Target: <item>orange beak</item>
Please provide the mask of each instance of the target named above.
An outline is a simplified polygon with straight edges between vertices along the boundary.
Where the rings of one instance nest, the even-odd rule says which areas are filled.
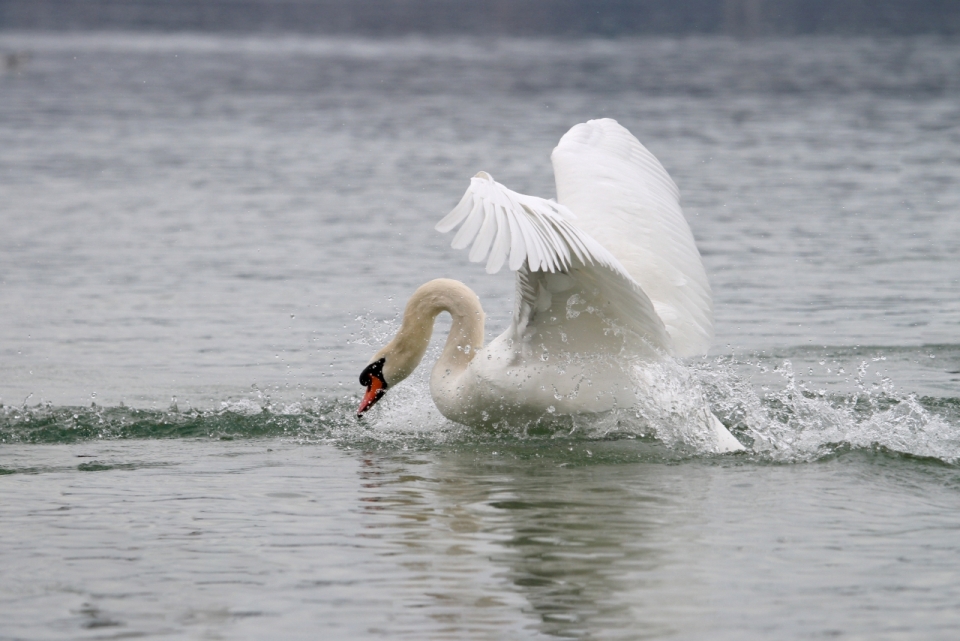
[[[379,376],[371,376],[369,385],[360,406],[357,411],[357,416],[359,417],[368,410],[378,401],[382,398],[385,393],[385,387],[384,383]]]

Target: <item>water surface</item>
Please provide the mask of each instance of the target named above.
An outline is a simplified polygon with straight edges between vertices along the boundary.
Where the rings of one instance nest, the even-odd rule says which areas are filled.
[[[0,638],[412,638],[949,639],[959,625],[960,433],[960,45],[937,39],[645,40],[387,40],[179,35],[0,34],[0,51],[26,51],[25,62],[0,74],[0,524]],[[364,423],[356,422],[357,374],[392,332],[405,299],[421,282],[440,276],[459,278],[479,293],[488,314],[488,335],[502,332],[512,308],[512,276],[488,276],[432,229],[480,169],[519,192],[553,196],[549,152],[570,125],[594,117],[618,118],[658,156],[676,180],[714,290],[717,338],[711,355],[659,373],[661,383],[708,402],[750,452],[717,458],[699,451],[684,408],[648,405],[569,430],[519,425],[484,433],[447,423],[433,409],[422,373],[393,391]]]

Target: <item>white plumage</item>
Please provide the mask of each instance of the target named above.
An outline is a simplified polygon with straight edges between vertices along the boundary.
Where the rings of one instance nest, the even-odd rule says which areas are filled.
[[[512,192],[483,171],[474,177],[459,204],[435,226],[441,233],[458,229],[451,246],[468,250],[471,262],[486,262],[486,272],[497,273],[505,264],[516,273],[516,301],[512,325],[488,346],[483,346],[483,313],[475,294],[459,282],[440,279],[423,285],[409,301],[398,336],[376,355],[360,380],[379,375],[383,386],[369,388],[360,413],[417,366],[425,351],[436,315],[446,310],[454,319],[445,349],[431,375],[431,393],[440,411],[451,420],[472,424],[519,417],[600,412],[636,403],[636,390],[628,370],[639,361],[705,353],[713,335],[711,294],[700,256],[679,204],[679,190],[659,161],[628,131],[613,120],[603,118],[574,126],[560,141],[552,155],[557,187],[558,202]],[[718,452],[743,448],[708,410],[702,412],[705,427],[714,434]]]
[[[559,202],[519,194],[494,181],[485,171],[475,176],[459,204],[435,228],[445,233],[462,224],[451,245],[458,250],[470,246],[469,259],[474,262],[486,261],[487,273],[496,273],[508,259],[511,271],[567,273],[579,265],[606,269],[598,283],[616,293],[621,316],[618,320],[646,337],[656,347],[674,356],[690,356],[707,352],[713,337],[711,292],[695,241],[679,205],[679,190],[659,161],[631,133],[610,118],[576,125],[560,141],[552,155]]]
[[[662,165],[630,132],[610,118],[576,125],[562,138],[552,154],[558,199],[576,215],[579,228],[609,250],[616,257],[652,301],[672,340],[672,354],[679,356],[690,356],[707,352],[713,337],[712,296],[701,258],[679,203],[679,190]]]

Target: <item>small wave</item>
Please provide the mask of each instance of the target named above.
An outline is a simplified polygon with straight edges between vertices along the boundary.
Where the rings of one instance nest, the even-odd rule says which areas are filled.
[[[765,366],[724,358],[687,365],[672,363],[644,367],[637,379],[640,403],[599,416],[559,419],[550,416],[536,422],[478,430],[452,423],[439,414],[430,397],[425,368],[395,389],[363,421],[356,418],[357,396],[278,405],[268,398],[227,400],[216,410],[161,410],[108,407],[3,406],[0,410],[0,443],[66,443],[102,439],[210,438],[215,439],[282,438],[303,442],[328,442],[350,447],[430,448],[442,445],[504,446],[577,452],[577,456],[610,443],[629,441],[636,443],[632,456],[667,458],[702,456],[712,450],[699,415],[708,407],[748,449],[744,455],[760,462],[793,463],[818,460],[851,450],[876,450],[917,457],[932,458],[951,465],[960,464],[960,398],[921,397],[898,392],[889,379],[867,384],[867,361],[858,370],[855,393],[829,394],[812,388],[797,377],[788,359],[772,369],[783,383],[757,387],[742,369]]]
[[[222,439],[297,436],[321,426],[335,425],[346,412],[336,404],[319,404],[308,413],[299,408],[275,408],[258,406],[251,402],[226,402],[219,411],[181,411],[174,408],[163,411],[122,407],[57,407],[46,405],[0,408],[0,443],[68,443],[100,439],[162,438],[218,438]]]

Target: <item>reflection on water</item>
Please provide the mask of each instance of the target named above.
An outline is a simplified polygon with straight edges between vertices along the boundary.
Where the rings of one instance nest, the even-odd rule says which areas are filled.
[[[547,634],[565,637],[588,637],[601,630],[621,632],[611,636],[661,637],[671,630],[671,624],[657,616],[649,597],[657,590],[670,563],[665,551],[654,543],[667,522],[664,511],[672,513],[670,496],[655,494],[657,479],[647,477],[639,484],[624,484],[615,470],[583,468],[565,469],[550,465],[548,469],[523,470],[490,506],[502,510],[513,531],[505,546],[509,552],[495,559],[509,567],[508,577],[530,603],[530,610],[541,622],[538,627]],[[643,476],[657,476],[657,468],[643,470]]]
[[[367,639],[660,638],[760,639],[852,634],[878,639],[905,629],[912,638],[951,638],[940,633],[960,626],[960,585],[956,581],[960,476],[953,466],[880,452],[847,452],[813,465],[773,465],[738,457],[658,460],[645,444],[631,440],[373,447],[299,445],[281,439],[228,441],[169,439],[4,447],[5,464],[22,471],[2,477],[0,610],[5,634],[13,638],[97,638],[107,629],[128,636]]]
[[[599,629],[630,638],[661,637],[672,630],[670,622],[657,615],[651,597],[665,581],[693,584],[669,573],[670,560],[660,545],[665,530],[694,532],[695,513],[678,515],[664,484],[661,466],[650,466],[643,478],[627,483],[619,469],[564,462],[563,452],[548,453],[547,458],[533,452],[504,451],[487,458],[479,452],[463,452],[435,461],[400,460],[392,456],[364,455],[360,476],[363,482],[363,508],[372,518],[365,537],[387,537],[400,549],[384,553],[394,557],[411,573],[407,588],[421,599],[406,605],[427,608],[431,619],[454,626],[445,631],[507,629],[518,611],[525,614],[523,628],[558,637],[590,637]],[[686,480],[675,479],[674,492],[689,490]],[[430,478],[415,475],[420,466],[428,466]],[[688,492],[684,500],[698,502]]]
[[[375,540],[381,552],[404,571],[398,590],[403,607],[430,619],[431,638],[471,637],[484,638],[493,630],[520,632],[527,623],[516,615],[523,610],[522,597],[507,588],[498,568],[489,565],[488,559],[497,553],[500,536],[490,532],[482,509],[487,487],[483,482],[468,483],[461,476],[439,479],[432,461],[412,456],[396,457],[365,453],[359,473],[363,490],[360,500],[366,517],[360,538]],[[419,633],[412,630],[408,633],[415,638]]]
[[[630,443],[612,442],[538,449],[508,446],[497,453],[465,450],[436,457],[365,453],[361,470],[366,536],[394,541],[385,553],[407,569],[405,605],[422,608],[438,625],[437,634],[470,629],[482,637],[491,624],[507,630],[521,611],[525,631],[563,638],[759,638],[757,626],[816,634],[844,628],[844,612],[861,604],[882,603],[895,596],[882,592],[890,587],[910,591],[910,584],[931,578],[919,567],[890,570],[888,556],[898,544],[884,545],[881,538],[897,529],[876,515],[865,518],[847,513],[847,500],[834,494],[850,472],[833,469],[812,470],[798,487],[789,487],[775,466],[765,480],[758,481],[756,471],[732,476],[727,466],[667,463],[625,464],[635,454]],[[815,614],[791,612],[790,600],[808,600],[820,584],[840,600]],[[866,482],[882,495],[866,503],[891,502],[898,507],[915,497],[872,479]],[[942,519],[921,508],[916,525],[952,549],[960,549],[923,521]],[[835,541],[864,535],[882,537],[851,548]],[[780,617],[779,623],[746,623],[752,614]],[[769,495],[755,503],[746,497],[767,482]],[[892,572],[875,588],[861,582],[869,577],[878,582],[877,572]],[[787,592],[775,577],[783,572],[794,577]],[[778,595],[764,594],[770,580],[778,583]],[[841,598],[855,584],[860,599]],[[957,596],[953,586],[943,597],[949,603]],[[878,616],[877,630],[888,622]],[[852,569],[862,562],[862,576]],[[955,487],[960,478],[949,472]]]

